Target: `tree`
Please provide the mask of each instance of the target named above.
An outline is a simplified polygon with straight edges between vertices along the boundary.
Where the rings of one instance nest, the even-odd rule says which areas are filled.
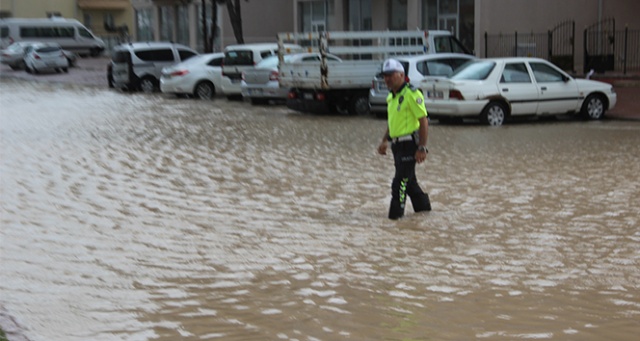
[[[225,0],[230,20],[234,33],[234,35],[238,44],[244,44],[243,32],[242,27],[242,22],[241,11],[240,0]],[[245,0],[246,3],[249,0]]]
[[[238,44],[244,44],[240,0],[201,0],[201,5],[203,9],[202,14],[204,48],[205,52],[212,52],[214,48],[214,41],[217,34],[217,29],[218,25],[217,21],[218,9],[218,4],[222,5],[226,5],[233,31],[234,31],[234,35]],[[207,1],[211,1],[211,13],[212,23],[209,31],[206,17],[206,13],[204,10]]]

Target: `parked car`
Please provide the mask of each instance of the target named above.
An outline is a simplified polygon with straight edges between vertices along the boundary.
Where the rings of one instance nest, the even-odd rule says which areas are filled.
[[[476,58],[470,54],[452,53],[439,53],[437,54],[432,54],[412,56],[399,56],[395,57],[403,66],[405,70],[405,74],[408,80],[412,85],[417,86],[422,79],[426,76],[437,76],[450,77],[453,71],[466,62]],[[369,95],[369,102],[371,113],[377,116],[382,117],[386,116],[387,108],[387,104],[386,99],[388,94],[388,90],[381,74],[379,74],[374,77]]]
[[[290,89],[284,88],[280,88],[279,83],[278,56],[276,55],[261,60],[253,69],[249,69],[243,72],[242,76],[241,89],[243,97],[249,99],[252,104],[262,104],[266,103],[270,100],[286,100]],[[285,63],[294,62],[308,62],[313,61],[320,62],[320,53],[297,53],[283,56]],[[340,58],[334,55],[327,55],[327,61],[341,62]]]
[[[26,71],[30,73],[38,73],[45,71],[68,72],[69,63],[59,44],[55,43],[35,43],[26,47],[24,61]]]
[[[19,42],[15,42],[10,45],[5,49],[1,51],[0,56],[0,62],[9,66],[14,70],[19,70],[24,69],[25,65],[24,66],[25,49],[29,46],[38,43],[36,42],[21,41]],[[76,53],[63,49],[62,51],[69,63],[69,67],[75,66],[78,58],[78,56]]]
[[[217,92],[221,87],[222,76],[221,71],[221,64],[225,53],[211,53],[195,56],[175,65],[163,68],[160,80],[160,88],[163,93],[169,93],[179,95],[185,95],[192,96],[202,99],[213,99]]]
[[[242,73],[253,68],[263,59],[272,56],[277,55],[279,47],[277,43],[256,43],[252,44],[231,45],[226,47],[224,51],[225,55],[222,68],[222,75],[224,80],[223,87],[223,91],[228,98],[233,98],[242,95],[241,84]],[[284,44],[284,53],[287,54],[303,52],[305,50],[297,44]]]
[[[582,79],[575,79],[550,62],[538,58],[513,57],[476,60],[463,65],[448,79],[426,77],[419,85],[425,94],[425,102],[430,116],[443,119],[470,117],[478,117],[483,123],[494,126],[502,125],[509,117],[523,115],[549,116],[576,113],[585,118],[597,120],[604,117],[606,110],[612,109],[616,105],[617,97],[612,85],[597,81]]]
[[[139,42],[135,43],[127,43],[116,46],[113,50],[111,62],[113,83],[114,87],[131,91],[140,90],[146,93],[150,93],[159,90],[159,80],[161,76],[163,68],[186,60],[198,54],[197,52],[184,45],[167,42]]]

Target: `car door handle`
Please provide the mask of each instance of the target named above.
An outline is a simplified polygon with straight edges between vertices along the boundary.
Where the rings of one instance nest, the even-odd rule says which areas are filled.
[[[543,86],[542,88],[541,86],[541,90],[543,90],[543,91],[548,89],[546,88],[548,87]]]
[[[507,92],[510,90],[507,88],[503,88],[502,90],[503,92]]]

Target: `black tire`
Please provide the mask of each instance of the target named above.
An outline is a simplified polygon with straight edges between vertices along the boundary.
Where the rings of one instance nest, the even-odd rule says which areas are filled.
[[[18,64],[14,65],[10,65],[10,68],[15,71],[18,70],[20,70],[20,68]]]
[[[56,73],[61,73],[62,71],[62,69],[60,68],[56,68],[54,69]]]
[[[69,69],[68,71],[68,67],[64,67],[63,69],[62,67],[62,71],[65,73],[68,73]]]
[[[30,74],[34,72],[33,71],[28,65],[25,65],[25,71]]]
[[[259,98],[250,98],[250,103],[253,105],[263,105],[268,103],[268,101],[267,99]]]
[[[581,115],[584,119],[595,120],[599,120],[603,118],[605,114],[606,106],[605,101],[601,95],[596,94],[592,94],[587,97],[583,103],[581,110]]]
[[[443,117],[439,117],[438,120],[440,124],[459,124],[463,123],[463,119],[460,117],[455,117],[445,116]]]
[[[194,96],[197,98],[205,100],[211,100],[215,97],[216,91],[214,84],[213,84],[209,81],[201,81],[195,86],[194,91]]]
[[[140,81],[139,88],[142,92],[147,93],[153,93],[157,91],[158,87],[158,83],[156,79],[154,77],[150,76],[144,76]]]
[[[353,115],[362,116],[366,116],[370,115],[370,109],[368,95],[366,96],[362,94],[356,94],[350,99],[349,104],[349,113]]]
[[[481,123],[491,126],[499,126],[503,125],[506,120],[507,116],[507,110],[504,104],[499,102],[493,102],[489,103],[483,110],[480,116]]]

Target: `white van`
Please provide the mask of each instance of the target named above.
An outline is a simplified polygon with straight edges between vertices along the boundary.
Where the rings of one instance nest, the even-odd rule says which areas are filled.
[[[75,52],[81,55],[87,55],[96,56],[103,52],[105,48],[105,43],[77,20],[56,17],[52,18],[42,18],[38,19],[22,18],[12,18],[0,19],[0,48],[4,49],[14,42],[21,41],[28,41],[48,43],[58,43],[63,49]]]
[[[278,55],[278,43],[257,43],[253,44],[231,45],[226,47],[224,51],[224,56],[222,70],[223,81],[222,82],[222,90],[227,97],[236,97],[242,94],[241,88],[242,74],[245,70],[253,68],[258,62],[267,57],[274,55]],[[305,52],[301,46],[294,44],[284,44],[285,50],[285,54]]]
[[[183,45],[167,42],[138,42],[118,45],[112,50],[111,70],[114,87],[131,91],[140,90],[146,93],[155,92],[159,90],[159,81],[161,77],[163,68],[186,60],[198,54],[195,50]]]

